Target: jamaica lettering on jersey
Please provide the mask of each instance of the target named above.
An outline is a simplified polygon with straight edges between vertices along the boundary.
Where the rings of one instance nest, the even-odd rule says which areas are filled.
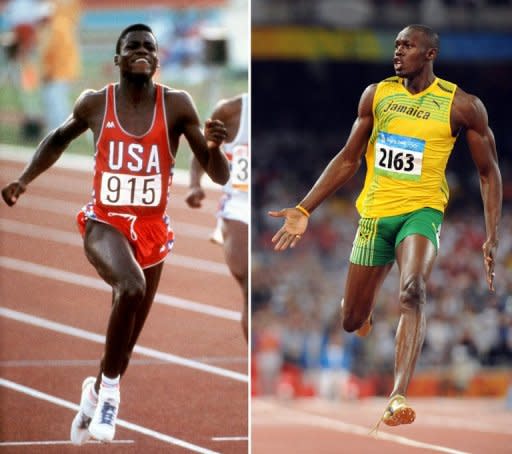
[[[404,86],[401,78],[392,77],[380,82],[377,86],[373,102],[374,125],[365,155],[367,167],[367,172],[363,189],[356,202],[356,207],[362,217],[375,217],[392,216],[407,213],[421,208],[430,207],[443,212],[448,201],[448,187],[445,176],[446,165],[456,139],[452,134],[450,123],[450,113],[457,86],[453,83],[436,78],[432,84],[420,93],[410,94]]]
[[[166,209],[169,189],[172,182],[172,170],[174,162],[169,143],[164,103],[164,87],[156,84],[157,94],[151,126],[145,134],[138,136],[124,130],[117,116],[115,94],[115,84],[107,85],[106,105],[102,128],[96,147],[92,208],[95,214],[102,218],[110,212],[134,216],[150,216],[163,215]]]

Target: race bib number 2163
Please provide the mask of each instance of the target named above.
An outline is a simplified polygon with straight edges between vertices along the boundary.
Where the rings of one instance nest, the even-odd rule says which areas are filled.
[[[425,140],[381,132],[379,132],[375,146],[375,173],[393,178],[405,180],[419,180],[422,172],[423,156],[425,145]]]

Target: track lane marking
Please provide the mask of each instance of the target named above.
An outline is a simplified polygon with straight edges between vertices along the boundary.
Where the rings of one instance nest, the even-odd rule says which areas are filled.
[[[11,447],[26,446],[49,446],[66,445],[75,446],[71,441],[63,440],[49,440],[47,441],[10,441],[0,442],[0,447],[6,447],[13,446]],[[135,440],[114,440],[109,443],[112,444],[133,444]],[[90,440],[85,443],[88,444],[105,444],[101,442],[94,440]]]
[[[53,197],[49,197],[34,195],[30,193],[26,193],[19,200],[16,205],[17,208],[36,210],[73,218],[75,218],[77,213],[81,210],[85,203],[71,202]],[[212,221],[212,226],[205,226],[199,223],[193,223],[175,220],[175,215],[170,216],[172,227],[179,236],[207,239],[209,235],[214,227],[215,214],[217,210],[215,209],[208,213],[211,217]],[[192,209],[187,206],[181,207],[169,206],[169,210],[172,214],[176,210],[185,210],[188,214]],[[205,214],[205,211],[200,212]],[[178,216],[182,218],[185,216]]]
[[[126,429],[146,435],[164,442],[182,447],[201,454],[218,454],[218,453],[171,436],[147,428],[118,418],[117,425]],[[0,377],[0,386],[25,394],[40,400],[46,401],[59,406],[75,411],[79,411],[79,406],[71,402],[20,384]]]
[[[0,316],[6,318],[35,326],[52,331],[90,341],[104,345],[105,341],[105,336],[85,330],[67,325],[0,306]],[[198,361],[182,357],[150,348],[136,345],[133,351],[141,355],[161,360],[178,365],[242,382],[248,383],[248,376],[240,373],[214,366],[202,363]]]
[[[94,160],[93,156],[81,155],[68,152],[61,155],[56,163],[51,166],[54,168],[68,169],[93,175],[94,169]],[[23,163],[27,164],[34,154],[36,148],[9,144],[0,144],[0,159],[3,160]],[[181,169],[173,169],[173,184],[180,186],[188,186],[189,182],[189,171]],[[202,185],[206,188],[221,192],[221,186],[215,183],[205,174],[203,178]],[[91,152],[93,147],[91,144]]]
[[[233,437],[212,437],[211,440],[214,441],[220,442],[239,441],[248,441],[248,437],[235,436]]]
[[[280,420],[282,424],[298,424],[325,429],[372,438],[384,440],[407,446],[451,454],[470,454],[470,453],[439,445],[422,442],[401,436],[380,431],[375,435],[370,435],[370,428],[349,423],[323,416],[318,415],[304,411],[288,408],[284,408],[278,405],[267,402],[258,404],[267,411],[271,411],[273,417]],[[255,422],[254,415],[251,424],[260,426],[271,425],[268,419],[264,422]]]
[[[0,256],[0,267],[49,279],[84,287],[111,293],[111,288],[103,280],[51,267],[41,265],[26,261],[4,256]],[[219,318],[240,322],[241,318],[240,312],[201,303],[160,293],[156,293],[154,300],[155,303]]]
[[[82,237],[77,233],[47,227],[13,220],[0,219],[0,231],[7,233],[51,241],[59,243],[82,248],[83,244]],[[223,262],[219,262],[176,254],[172,252],[167,256],[165,264],[174,267],[180,267],[197,271],[207,272],[232,277],[227,265]]]

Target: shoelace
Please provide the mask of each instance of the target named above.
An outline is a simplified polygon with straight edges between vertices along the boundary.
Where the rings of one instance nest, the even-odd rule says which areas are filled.
[[[100,423],[103,424],[113,425],[113,421],[116,415],[117,410],[116,406],[115,406],[111,404],[107,401],[106,400],[103,404],[101,411],[101,419]]]

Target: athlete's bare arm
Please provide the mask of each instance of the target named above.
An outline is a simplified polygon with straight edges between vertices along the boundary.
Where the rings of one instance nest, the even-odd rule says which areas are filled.
[[[63,124],[48,134],[41,142],[38,146],[31,160],[23,171],[19,178],[2,189],[2,196],[5,202],[10,206],[14,205],[17,201],[21,194],[25,192],[26,186],[38,176],[52,166],[58,159],[71,142],[88,129],[96,118],[102,114],[97,111],[103,108],[99,100],[102,96],[99,92],[89,90],[82,93],[76,102],[73,111]]]
[[[457,89],[452,108],[452,130],[457,131],[462,128],[466,130],[466,139],[474,162],[479,173],[481,193],[483,203],[487,238],[482,247],[487,280],[490,290],[494,290],[494,269],[496,253],[498,242],[498,228],[501,215],[502,199],[502,184],[501,175],[498,165],[498,160],[494,135],[488,124],[488,118],[486,109],[480,99],[475,96],[465,93],[462,89]]]
[[[358,169],[373,127],[373,113],[372,106],[377,84],[371,84],[362,94],[358,108],[358,114],[346,143],[340,151],[329,163],[312,188],[299,204],[310,213],[328,197],[344,184],[355,174]],[[294,208],[288,208],[278,211],[270,211],[269,214],[274,217],[285,217],[284,226],[273,236],[274,250],[281,251],[294,246],[307,228],[308,218],[300,211]]]
[[[211,119],[221,121],[225,126],[227,135],[225,141],[230,142],[234,140],[240,125],[242,102],[242,96],[235,96],[237,97],[219,101],[212,112]],[[201,207],[201,202],[205,197],[205,193],[201,185],[201,178],[204,173],[203,169],[194,155],[190,163],[190,181],[189,186],[190,190],[187,194],[185,201],[192,208],[197,208]]]
[[[214,182],[225,185],[229,178],[229,166],[226,158],[220,149],[221,144],[226,138],[226,129],[222,122],[210,119],[205,122],[204,133],[202,130],[198,113],[192,100],[187,92],[167,89],[166,94],[166,109],[168,121],[169,134],[172,152],[176,154],[180,134],[184,134],[194,155],[198,160],[201,166]]]

